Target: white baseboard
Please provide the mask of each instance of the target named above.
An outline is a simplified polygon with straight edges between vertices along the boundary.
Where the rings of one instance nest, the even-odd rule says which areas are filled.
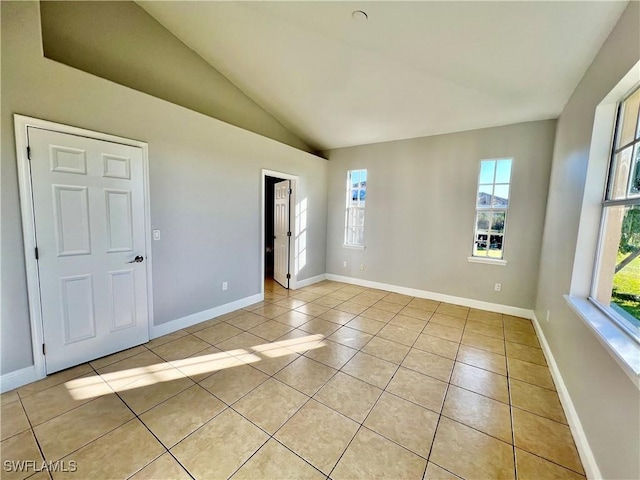
[[[587,478],[591,480],[602,479],[602,476],[575,408],[554,357],[535,313],[532,313],[532,321],[543,350],[545,356],[570,428],[574,438],[579,455],[586,473]]]
[[[302,280],[299,280],[296,282],[295,289],[297,289],[305,287],[322,281],[327,279],[327,275],[326,274],[322,274],[313,277]]]
[[[150,326],[150,339],[156,338],[216,317],[262,301],[264,298],[264,294],[258,294],[241,299],[207,310],[189,315],[157,326]],[[34,365],[2,375],[0,377],[0,394],[33,382],[45,377],[47,375],[39,375]]]
[[[40,379],[41,378],[36,370],[35,366],[32,365],[0,376],[0,393],[4,393]]]
[[[490,311],[531,319],[533,312],[532,310],[505,305],[492,303],[471,299],[432,292],[405,287],[388,284],[366,280],[332,274],[326,274],[326,279],[334,281],[352,284],[365,287],[385,290],[396,293],[437,301],[449,303],[473,308],[477,309]]]
[[[247,297],[210,309],[192,314],[158,325],[151,326],[150,331],[150,340],[202,322],[248,306],[264,300],[264,294],[257,294]]]

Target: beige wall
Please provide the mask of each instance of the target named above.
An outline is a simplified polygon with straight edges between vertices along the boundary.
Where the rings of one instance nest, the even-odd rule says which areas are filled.
[[[574,265],[578,231],[596,107],[640,58],[640,3],[633,1],[628,7],[570,99],[558,121],[542,249],[538,294],[535,310],[576,409],[603,477],[607,479],[623,479],[640,478],[640,392],[579,318],[568,307],[562,295],[569,293],[574,268],[590,270],[583,265]],[[580,258],[580,262],[592,262],[594,258]],[[550,313],[550,322],[544,321],[548,309]]]
[[[45,56],[85,71],[229,123],[304,150],[312,151],[307,144],[287,129],[269,113],[249,98],[225,77],[167,30],[135,3],[130,1],[46,1],[41,3],[43,45]]]
[[[149,149],[152,228],[162,230],[162,241],[152,243],[155,325],[259,293],[261,288],[260,237],[261,169],[265,168],[300,176],[298,199],[308,198],[307,263],[299,275],[300,280],[325,273],[327,161],[267,138],[227,124],[168,102],[44,58],[42,54],[40,38],[39,6],[37,2],[1,2],[2,63],[1,80],[1,172],[2,216],[1,245],[2,305],[1,374],[30,366],[32,360],[13,127],[13,114],[17,113],[148,142]],[[221,292],[221,281],[229,281],[229,291]]]
[[[534,302],[549,172],[554,139],[555,121],[549,120],[429,137],[334,150],[328,152],[329,164],[329,206],[327,272],[374,281],[499,304],[531,309]],[[505,249],[506,266],[487,265],[467,262],[472,248],[476,190],[481,159],[513,157],[510,206],[507,219]],[[368,168],[365,232],[365,251],[343,248],[346,170]],[[495,283],[502,283],[502,292],[494,292]],[[360,264],[365,264],[365,271],[359,269]]]

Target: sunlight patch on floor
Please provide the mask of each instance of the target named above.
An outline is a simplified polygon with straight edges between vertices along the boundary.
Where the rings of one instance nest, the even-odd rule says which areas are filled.
[[[261,356],[267,358],[275,358],[323,347],[325,344],[323,335],[309,335],[303,337],[273,342],[254,346],[249,349],[239,349],[212,354],[191,357],[170,362],[165,362],[142,367],[133,368],[75,379],[65,383],[66,388],[75,400],[82,400],[110,394],[114,391],[119,392],[144,387],[158,383],[181,379],[187,376],[194,376],[261,361]]]

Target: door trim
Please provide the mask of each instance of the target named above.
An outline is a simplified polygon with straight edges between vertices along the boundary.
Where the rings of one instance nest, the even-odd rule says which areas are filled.
[[[292,236],[289,242],[289,256],[288,260],[289,272],[291,276],[289,280],[289,289],[293,290],[297,289],[297,273],[295,269],[295,256],[291,253],[297,251],[298,237],[298,232],[295,231],[295,213],[297,189],[299,176],[270,170],[266,169],[262,169],[261,174],[261,238],[260,242],[261,248],[260,256],[261,262],[260,294],[264,294],[265,254],[265,222],[266,206],[265,201],[266,177],[269,176],[291,181],[291,185],[292,193],[290,197],[289,222],[292,229]]]
[[[152,269],[151,232],[149,190],[148,151],[148,144],[143,142],[30,117],[14,114],[14,123],[19,186],[20,204],[26,272],[34,367],[37,379],[44,378],[46,374],[46,367],[42,347],[44,341],[40,292],[40,282],[35,253],[35,218],[33,201],[30,164],[27,155],[28,138],[26,129],[33,127],[61,133],[69,134],[141,148],[142,152],[143,172],[145,247],[146,251],[145,264],[147,276],[147,294],[148,328],[150,337],[153,323]]]

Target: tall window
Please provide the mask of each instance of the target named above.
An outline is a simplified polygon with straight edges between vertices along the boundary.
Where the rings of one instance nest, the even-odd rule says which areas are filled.
[[[619,105],[606,191],[604,201],[596,273],[592,289],[592,300],[636,339],[640,341],[640,120],[640,88],[637,89],[624,99]]]
[[[496,259],[502,259],[504,250],[505,229],[508,207],[512,159],[481,160],[476,203],[476,216],[473,249],[472,256]]]
[[[351,170],[347,173],[346,196],[345,235],[344,243],[348,246],[355,246],[364,247],[364,232],[365,210],[367,182],[367,169],[361,169],[359,170]]]

